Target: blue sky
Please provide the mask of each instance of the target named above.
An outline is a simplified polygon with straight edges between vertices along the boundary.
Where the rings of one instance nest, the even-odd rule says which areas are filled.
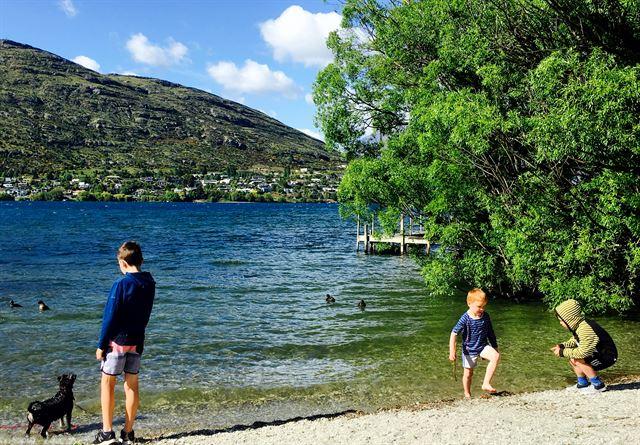
[[[0,0],[0,38],[10,39],[49,51],[102,73],[134,74],[159,78],[204,90],[260,110],[290,126],[320,136],[313,123],[315,108],[310,99],[312,84],[318,71],[332,59],[324,44],[327,34],[339,25],[341,3],[337,0],[306,0],[302,1],[257,0]]]

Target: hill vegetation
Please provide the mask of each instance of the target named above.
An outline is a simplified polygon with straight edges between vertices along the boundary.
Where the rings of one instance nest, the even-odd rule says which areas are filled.
[[[339,161],[339,156],[326,150],[323,143],[285,125],[261,112],[206,92],[156,79],[119,75],[102,75],[53,54],[9,40],[0,40],[0,175],[11,177],[27,174],[35,175],[52,174],[57,176],[66,170],[139,177],[162,174],[178,176],[191,173],[222,172],[230,168],[240,170],[267,170],[306,167],[317,169],[333,168]]]

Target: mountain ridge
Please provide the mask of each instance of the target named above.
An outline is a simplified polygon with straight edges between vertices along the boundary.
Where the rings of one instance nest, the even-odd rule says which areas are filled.
[[[324,143],[284,124],[262,112],[202,90],[155,78],[117,74],[101,74],[83,67],[58,55],[23,43],[2,39],[0,45],[0,174],[38,173],[73,169],[166,171],[171,169],[185,171],[219,171],[230,167],[249,170],[258,168],[279,169],[290,167],[334,168],[340,161],[339,154],[325,150]]]

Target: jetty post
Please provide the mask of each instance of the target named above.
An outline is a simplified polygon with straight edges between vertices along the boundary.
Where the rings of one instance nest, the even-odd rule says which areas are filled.
[[[400,232],[401,236],[400,247],[400,255],[403,255],[405,252],[405,235],[404,222],[405,216],[406,215],[402,214],[400,220]]]
[[[359,250],[359,248],[360,240],[359,242],[360,232],[360,219],[358,215],[357,222],[356,241],[356,252],[360,251]]]
[[[366,224],[364,224],[364,251],[365,253],[369,253],[369,234],[368,225]]]

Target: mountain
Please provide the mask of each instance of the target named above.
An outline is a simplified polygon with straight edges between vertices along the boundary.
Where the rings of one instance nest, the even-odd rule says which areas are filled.
[[[291,167],[331,168],[340,162],[338,154],[326,150],[323,143],[256,110],[206,92],[157,79],[113,74],[103,75],[48,52],[9,40],[0,40],[0,174],[57,172],[63,170],[93,169],[104,171],[132,170],[161,171],[176,169],[183,171],[219,171],[229,167],[244,169]]]

